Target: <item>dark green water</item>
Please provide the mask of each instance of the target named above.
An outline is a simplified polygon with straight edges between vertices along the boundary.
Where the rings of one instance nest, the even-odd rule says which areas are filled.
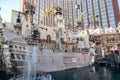
[[[114,67],[108,67],[102,66],[99,66],[95,67],[85,67],[77,69],[67,70],[58,72],[50,73],[48,73],[52,75],[52,80],[120,80],[120,69],[118,69]],[[1,75],[0,76],[0,80],[9,80],[8,77],[9,76]],[[10,76],[9,77],[10,79]]]
[[[68,70],[59,72],[51,73],[52,74],[52,78],[55,80],[120,80],[120,69],[115,68],[115,67],[112,68],[110,67],[99,66],[94,68],[93,67],[86,67],[78,69]],[[94,72],[93,70],[94,69]]]

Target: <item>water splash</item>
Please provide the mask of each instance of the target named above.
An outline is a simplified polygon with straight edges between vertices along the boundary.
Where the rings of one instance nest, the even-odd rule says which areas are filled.
[[[33,80],[35,80],[36,74],[36,64],[38,60],[37,55],[37,46],[34,46],[33,48],[32,57],[32,61],[30,62],[32,62],[31,66],[32,70],[33,74],[32,72],[33,76]]]
[[[30,61],[31,63],[30,58],[29,46],[26,48],[27,52],[24,65],[25,67],[23,70],[23,80],[25,80],[26,77],[27,79],[28,80],[30,79],[31,69],[31,65]]]
[[[29,79],[27,77],[24,77],[24,79],[23,79],[23,75],[18,75],[13,77],[14,77],[8,80],[53,80],[52,77],[50,74],[39,74],[39,75],[36,75],[36,77],[33,77],[33,75],[30,75]],[[25,75],[24,75],[25,76]]]
[[[26,50],[27,52],[24,65],[25,67],[23,70],[23,74],[19,75],[17,75],[13,77],[10,79],[8,80],[52,80],[52,76],[49,74],[41,74],[37,75],[36,66],[38,65],[36,65],[38,60],[37,55],[37,51],[38,47],[37,49],[38,46],[35,45],[34,47],[30,47],[28,46]],[[33,48],[32,54],[30,54],[30,49]]]

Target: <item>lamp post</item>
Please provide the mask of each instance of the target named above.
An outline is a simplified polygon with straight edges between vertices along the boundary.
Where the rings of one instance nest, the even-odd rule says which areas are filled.
[[[21,34],[22,30],[21,17],[21,12],[19,12],[16,20],[16,24],[14,26],[15,32],[17,35]]]

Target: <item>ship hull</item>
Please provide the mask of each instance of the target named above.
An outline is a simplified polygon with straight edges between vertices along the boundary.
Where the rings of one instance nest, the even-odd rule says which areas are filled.
[[[89,63],[90,59],[89,61],[90,54],[88,53],[48,53],[50,54],[46,53],[48,54],[39,54],[38,57],[38,61],[36,63],[36,70],[38,73],[41,72],[51,72],[60,71],[68,69],[78,68],[88,66],[90,62]],[[22,72],[25,68],[27,69],[26,65],[25,67],[24,65],[24,61],[19,61],[15,60],[11,62],[14,64],[14,65],[17,70],[18,68],[18,71]]]

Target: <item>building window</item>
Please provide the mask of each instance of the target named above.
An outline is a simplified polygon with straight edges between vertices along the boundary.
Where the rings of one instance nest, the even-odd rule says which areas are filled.
[[[16,54],[17,59],[21,59],[19,54]]]
[[[14,54],[11,54],[11,59],[15,59],[15,58]]]
[[[10,45],[9,48],[13,48],[13,45]]]
[[[40,36],[40,33],[36,30],[35,29],[32,33],[32,36],[33,40],[39,40]]]
[[[47,35],[47,43],[51,43],[51,36],[49,35]]]
[[[25,55],[22,55],[22,59],[25,60]]]
[[[25,47],[22,48],[25,50]]]
[[[84,41],[84,37],[83,39],[81,36],[80,41]]]
[[[21,49],[20,45],[19,48],[20,49]]]
[[[17,48],[17,46],[14,47]]]

